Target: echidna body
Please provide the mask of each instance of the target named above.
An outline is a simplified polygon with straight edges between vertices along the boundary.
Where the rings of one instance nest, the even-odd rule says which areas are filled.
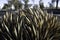
[[[3,19],[1,24],[0,22],[0,39],[3,40],[60,40],[60,26],[58,21],[57,20],[56,16],[51,15],[53,16],[50,15],[52,14],[45,13],[40,9],[36,10],[30,9],[31,8],[24,10],[20,11],[20,13],[16,14],[18,15],[11,13],[11,14],[7,16],[8,15],[4,15],[4,18],[1,19]],[[8,12],[7,14],[9,14]]]

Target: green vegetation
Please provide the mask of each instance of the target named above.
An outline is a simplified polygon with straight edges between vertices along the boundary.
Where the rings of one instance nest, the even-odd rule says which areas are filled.
[[[11,9],[12,4],[13,5],[15,9],[15,10],[22,9],[31,8],[29,7],[33,5],[32,9],[33,8],[35,8],[33,7],[37,5],[38,4],[34,4],[34,1],[35,0],[31,0],[33,3],[33,4],[28,4],[30,0],[12,0],[8,0],[8,4],[5,4],[3,8],[1,9],[7,9],[5,10]],[[49,6],[48,8],[53,9],[58,9],[59,8],[58,5],[60,0],[51,0],[51,2],[48,2]],[[39,6],[42,10],[43,9],[47,7],[44,7],[44,2],[43,4],[42,0],[39,0],[39,3],[38,8]],[[55,4],[56,1],[56,7],[55,7],[54,3]],[[21,2],[23,1],[24,3]],[[6,6],[7,6],[7,7],[6,8]]]
[[[15,9],[15,10],[22,9],[22,8],[25,9],[30,7],[28,6],[32,6],[32,4],[28,4],[29,0],[12,0],[8,0],[8,4],[4,4],[3,8],[1,9],[7,9],[5,10],[11,9],[12,4],[13,5]],[[42,0],[40,0],[39,2],[39,6],[42,10],[44,8],[44,4],[43,4]],[[35,1],[33,0],[32,0],[33,2]],[[23,1],[24,3],[21,2]],[[34,6],[35,6],[35,5],[34,4]],[[7,7],[6,8],[6,6],[7,6]]]
[[[54,3],[56,2],[56,9],[58,9],[58,4],[60,0],[51,0],[51,7],[55,8],[54,7]]]

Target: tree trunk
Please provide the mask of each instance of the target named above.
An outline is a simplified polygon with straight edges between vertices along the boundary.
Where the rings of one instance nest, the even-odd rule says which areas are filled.
[[[56,10],[58,8],[58,4],[59,0],[56,0]]]

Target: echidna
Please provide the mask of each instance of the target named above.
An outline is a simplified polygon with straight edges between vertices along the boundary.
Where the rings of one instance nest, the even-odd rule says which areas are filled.
[[[57,17],[50,14],[46,13],[40,9],[36,10],[30,9],[31,8],[24,10],[23,10],[18,13],[16,14],[18,15],[11,13],[12,14],[6,13],[2,19],[3,19],[1,23],[0,21],[0,40],[60,40],[60,28],[58,20],[57,22]]]

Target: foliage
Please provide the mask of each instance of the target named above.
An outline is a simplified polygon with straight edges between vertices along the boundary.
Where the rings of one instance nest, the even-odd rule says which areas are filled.
[[[25,9],[28,8],[28,4],[29,0],[23,0],[24,4],[25,2],[24,7]]]
[[[42,0],[40,0],[39,3],[40,8],[43,9],[44,8],[44,4],[43,4]]]
[[[8,6],[8,4],[4,4],[3,8],[1,9],[8,9],[9,4]]]
[[[22,8],[22,2],[18,0],[11,0],[11,2],[10,3],[14,5],[15,9],[16,10]]]
[[[31,7],[32,5],[32,4],[28,4],[29,0],[12,0],[8,0],[8,5],[7,3],[8,7],[7,5],[8,9],[11,9],[12,5],[14,6],[15,10],[22,9],[24,6],[24,9]],[[42,3],[40,0],[38,8],[39,6],[42,10],[44,7],[43,1]],[[6,9],[6,6],[4,5],[3,9]],[[33,4],[35,7],[37,5]],[[34,0],[32,0],[33,2],[34,3]],[[23,1],[24,3],[21,2]],[[32,8],[33,8],[34,7],[32,7]]]
[[[8,4],[5,4],[2,9],[9,9],[10,8],[11,10],[12,4],[14,6],[15,10],[20,9],[22,9],[22,5],[23,5],[21,1],[17,0],[8,0]]]
[[[55,2],[56,2],[56,10],[58,7],[59,0],[51,0],[52,4]]]

